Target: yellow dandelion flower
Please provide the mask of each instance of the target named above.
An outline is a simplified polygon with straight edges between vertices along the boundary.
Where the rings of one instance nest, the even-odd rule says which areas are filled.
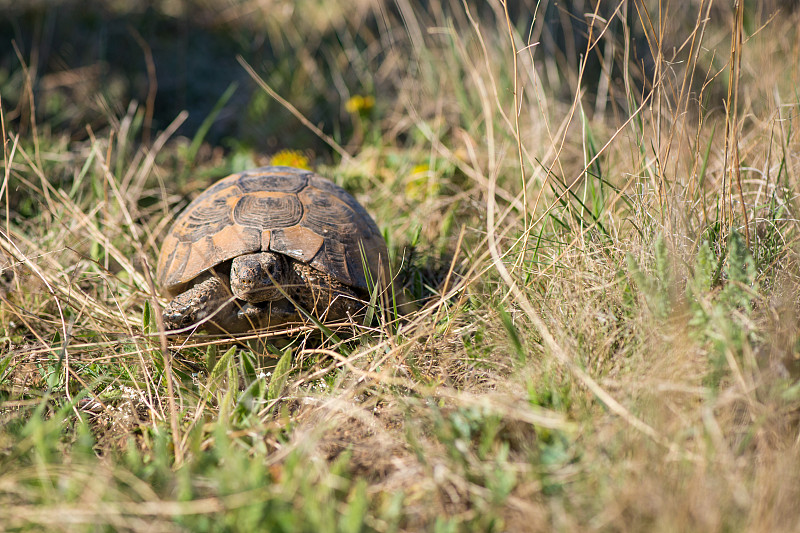
[[[352,114],[363,114],[368,112],[375,106],[375,98],[369,95],[354,95],[345,103],[345,107],[348,112]]]
[[[286,150],[282,150],[274,154],[270,159],[270,165],[279,166],[287,166],[307,170],[311,170],[310,166],[309,159],[299,151],[287,149]]]
[[[440,191],[441,186],[437,177],[431,170],[428,164],[424,163],[415,166],[411,171],[406,183],[405,190],[406,196],[415,200],[423,200],[428,197],[436,196]]]
[[[430,166],[426,163],[422,163],[424,164],[419,164],[414,167],[411,172],[411,175],[428,173],[430,170]]]

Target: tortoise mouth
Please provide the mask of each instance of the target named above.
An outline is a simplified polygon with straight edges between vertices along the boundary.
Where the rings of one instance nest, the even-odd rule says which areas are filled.
[[[280,289],[273,285],[257,287],[255,288],[251,288],[244,294],[239,294],[237,298],[238,301],[246,302],[253,305],[266,304],[280,300],[285,298]]]

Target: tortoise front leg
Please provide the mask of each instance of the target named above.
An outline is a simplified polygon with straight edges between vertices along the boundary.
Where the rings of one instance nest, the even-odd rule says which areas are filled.
[[[169,330],[184,328],[203,320],[213,313],[218,312],[210,321],[221,326],[231,321],[231,310],[222,307],[231,307],[229,303],[231,299],[229,290],[225,282],[218,277],[212,276],[175,297],[167,306],[163,312],[165,327]]]
[[[343,284],[329,275],[300,262],[293,265],[295,271],[298,277],[302,279],[304,286],[293,292],[292,295],[298,304],[313,315],[323,321],[332,321],[345,319],[363,312],[365,304],[351,288]]]

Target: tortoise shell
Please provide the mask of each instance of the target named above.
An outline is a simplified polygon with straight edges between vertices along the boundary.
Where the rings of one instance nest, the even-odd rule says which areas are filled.
[[[312,172],[289,167],[273,167],[260,168],[231,175],[217,182],[192,201],[174,223],[163,243],[157,267],[157,281],[172,296],[181,293],[188,283],[205,271],[240,255],[265,251],[280,253],[327,273],[344,284],[364,290],[369,289],[363,265],[368,264],[373,285],[378,278],[379,267],[384,269],[384,281],[388,280],[386,267],[388,256],[385,242],[375,223],[363,207],[342,188]]]

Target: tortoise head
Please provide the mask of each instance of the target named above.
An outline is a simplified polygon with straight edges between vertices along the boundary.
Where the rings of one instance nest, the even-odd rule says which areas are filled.
[[[237,298],[252,303],[257,303],[280,300],[285,297],[281,290],[288,291],[288,285],[291,281],[291,268],[287,256],[270,252],[260,252],[262,253],[247,254],[234,258],[231,265],[230,286],[233,293]]]

